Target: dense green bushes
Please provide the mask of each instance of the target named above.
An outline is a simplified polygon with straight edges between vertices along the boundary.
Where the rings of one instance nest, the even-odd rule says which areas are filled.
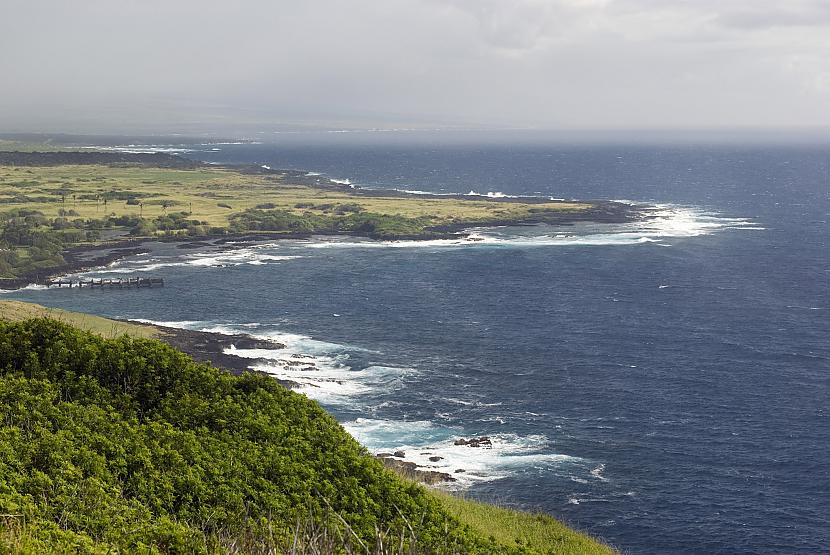
[[[271,231],[304,232],[310,233],[315,232],[334,231],[333,222],[329,217],[308,213],[300,215],[286,210],[254,208],[230,216],[230,230],[234,232],[255,231]]]
[[[17,515],[0,521],[0,527],[13,525],[26,529],[26,541],[52,550],[85,551],[110,545],[121,549],[184,553],[213,551],[222,537],[270,538],[287,536],[297,519],[312,519],[335,526],[370,546],[381,530],[406,530],[406,537],[417,537],[419,550],[492,553],[494,546],[457,523],[428,492],[389,473],[315,403],[280,386],[269,377],[253,374],[235,377],[197,363],[161,342],[123,337],[108,341],[51,320],[31,320],[20,323],[0,323],[0,514]]]
[[[326,209],[322,215],[309,212],[301,214],[279,209],[250,209],[231,216],[231,231],[237,232],[252,231],[278,231],[308,233],[337,233],[346,232],[378,239],[427,238],[441,235],[428,230],[433,220],[428,217],[413,218],[399,215],[383,214],[361,211],[359,206],[350,204],[312,206],[316,209]]]

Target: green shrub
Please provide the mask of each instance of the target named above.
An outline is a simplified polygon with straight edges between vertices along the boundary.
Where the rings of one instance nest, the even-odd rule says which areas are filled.
[[[429,552],[492,553],[495,545],[459,524],[432,495],[388,472],[314,402],[277,384],[271,377],[252,373],[236,377],[204,365],[158,341],[124,337],[106,340],[51,320],[38,319],[15,323],[0,323],[0,513],[19,515],[27,524],[30,540],[47,546],[47,551],[89,551],[107,545],[130,552],[201,553],[217,538],[287,538],[297,520],[312,518],[324,524],[341,523],[360,541],[371,547],[380,530],[410,530],[420,549]]]

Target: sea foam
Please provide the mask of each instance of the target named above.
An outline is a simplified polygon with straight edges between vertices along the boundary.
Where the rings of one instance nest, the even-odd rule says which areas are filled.
[[[439,426],[429,421],[405,421],[359,418],[343,424],[344,428],[372,452],[404,455],[391,457],[403,461],[415,463],[419,469],[446,473],[457,481],[444,484],[449,489],[465,488],[477,483],[502,479],[519,470],[531,467],[539,469],[559,467],[584,466],[584,459],[551,452],[549,439],[541,435],[494,434],[486,436],[490,439],[490,446],[472,447],[455,443],[465,435],[460,428]]]
[[[255,247],[241,248],[219,252],[213,251],[197,253],[191,253],[172,256],[141,258],[132,258],[116,261],[103,268],[77,274],[81,276],[94,276],[110,274],[128,274],[138,272],[151,272],[166,268],[185,267],[208,267],[217,268],[233,266],[239,266],[244,264],[259,265],[295,260],[303,257],[299,255],[291,255],[273,254],[266,248],[271,245],[264,245]]]
[[[764,231],[764,227],[749,218],[726,217],[714,212],[692,207],[664,204],[652,206],[644,220],[621,224],[583,223],[565,228],[543,224],[527,227],[471,228],[465,237],[431,240],[378,241],[331,238],[320,238],[307,245],[312,248],[419,248],[442,249],[476,248],[588,247],[597,246],[633,246],[656,243],[662,246],[670,246],[667,240],[696,237],[732,230],[737,231]]]

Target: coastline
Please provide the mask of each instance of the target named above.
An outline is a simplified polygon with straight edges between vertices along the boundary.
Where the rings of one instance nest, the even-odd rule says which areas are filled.
[[[582,205],[581,209],[556,211],[531,209],[521,217],[489,217],[485,219],[467,218],[462,221],[425,226],[419,233],[394,233],[381,236],[370,230],[305,231],[261,230],[234,231],[224,228],[221,233],[181,234],[147,236],[129,235],[122,231],[109,240],[72,244],[60,250],[63,263],[30,270],[16,277],[0,278],[0,290],[14,290],[34,284],[44,284],[55,277],[100,268],[127,257],[148,252],[142,245],[149,242],[170,242],[184,245],[211,242],[214,246],[229,243],[240,244],[270,240],[306,239],[312,236],[349,236],[388,241],[412,241],[467,238],[471,228],[488,228],[545,224],[557,226],[568,226],[583,222],[617,224],[639,221],[647,218],[649,207],[608,200],[567,201]],[[409,201],[455,201],[484,202],[494,205],[544,205],[555,201],[545,197],[518,197],[469,194],[444,194],[418,193],[389,189],[368,189],[334,180],[308,171],[276,169],[253,165],[212,164],[165,153],[143,154],[91,151],[21,152],[0,151],[0,165],[14,168],[72,166],[120,168],[157,168],[177,170],[222,169],[241,175],[260,176],[321,191],[331,191],[357,198],[374,199],[401,199]]]
[[[132,320],[113,319],[129,324],[149,327],[156,333],[156,338],[187,354],[197,361],[207,363],[237,376],[250,372],[262,374],[270,377],[288,389],[297,389],[300,384],[287,380],[277,378],[267,372],[253,368],[256,364],[268,360],[246,358],[225,352],[230,349],[263,349],[274,350],[285,349],[286,345],[272,340],[255,337],[249,334],[239,333],[232,334],[177,328]],[[406,460],[404,452],[382,453],[373,455],[389,469],[406,478],[430,486],[448,485],[458,480],[450,473],[431,470]],[[481,443],[472,438],[468,444],[472,447],[486,447],[489,440]],[[300,363],[313,368],[314,362],[309,362],[306,355]]]
[[[17,289],[33,284],[45,284],[53,277],[103,268],[122,259],[149,252],[147,243],[174,243],[180,250],[213,247],[222,250],[233,250],[256,242],[341,236],[362,237],[373,241],[382,240],[364,231],[340,231],[333,233],[261,231],[226,232],[221,233],[183,236],[178,234],[150,237],[120,236],[98,244],[74,245],[61,251],[65,263],[51,268],[34,271],[14,279],[0,280],[0,289]],[[437,201],[483,201],[489,204],[547,204],[552,200],[544,197],[483,197],[479,195],[453,195],[416,193],[393,190],[365,189],[331,180],[323,176],[296,170],[278,170],[249,165],[211,165],[165,154],[136,155],[91,152],[63,153],[22,153],[16,162],[24,165],[60,164],[111,165],[134,164],[166,168],[221,167],[240,174],[272,175],[316,189],[344,192],[356,197],[410,199]],[[537,214],[532,210],[522,218],[468,219],[460,222],[425,227],[423,233],[395,235],[381,239],[385,241],[425,241],[439,239],[463,239],[469,237],[471,228],[492,228],[504,226],[529,226],[541,224],[569,226],[579,223],[601,223],[616,224],[639,221],[647,217],[648,207],[615,201],[569,201],[584,204],[580,209],[555,212],[541,210]],[[244,334],[226,334],[123,321],[132,325],[149,326],[157,338],[186,353],[196,360],[208,363],[236,375],[246,372],[259,372],[251,367],[260,361],[225,353],[231,346],[243,349],[284,349],[285,345]],[[433,485],[457,481],[451,474],[422,468],[398,453],[378,453],[378,457],[388,467],[414,480]],[[284,380],[276,380],[287,388],[297,388],[299,384]],[[487,446],[472,438],[468,444],[472,447]],[[5,161],[0,155],[0,165]]]
[[[224,352],[230,349],[258,349],[277,350],[287,348],[284,344],[242,333],[231,334],[171,327],[154,323],[116,318],[106,318],[89,314],[65,311],[22,301],[0,299],[0,321],[18,321],[34,318],[51,318],[106,337],[128,335],[133,337],[157,339],[186,354],[196,361],[208,364],[236,376],[248,373],[255,373],[267,376],[288,389],[296,389],[300,385],[291,381],[277,378],[253,367],[262,360],[242,357]],[[457,481],[451,474],[420,467],[415,463],[403,460],[404,453],[378,453],[375,457],[391,470],[408,479],[430,486],[439,486]],[[313,368],[314,362],[305,357],[299,363]]]

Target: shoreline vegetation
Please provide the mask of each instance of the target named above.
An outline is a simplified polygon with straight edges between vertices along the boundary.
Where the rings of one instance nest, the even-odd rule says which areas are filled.
[[[145,241],[176,241],[184,248],[320,235],[355,235],[377,240],[413,240],[464,237],[464,230],[476,226],[551,224],[567,225],[581,221],[619,223],[647,217],[640,209],[617,202],[417,195],[398,192],[357,189],[302,172],[204,164],[171,155],[57,151],[53,152],[0,152],[0,288],[16,288],[45,281],[52,276],[98,267],[143,251]],[[15,478],[20,484],[44,474],[62,498],[20,508],[30,492],[11,503],[8,491],[0,491],[0,508],[13,517],[0,519],[0,552],[106,552],[113,547],[130,550],[146,545],[150,552],[291,552],[286,541],[292,539],[315,553],[367,553],[366,546],[400,542],[400,548],[375,553],[614,553],[611,549],[545,515],[503,509],[416,486],[417,482],[434,485],[453,480],[452,476],[416,467],[392,453],[373,456],[360,446],[356,465],[373,469],[371,481],[346,472],[350,487],[406,491],[404,498],[387,497],[368,503],[381,513],[395,507],[399,513],[376,521],[374,531],[342,518],[348,503],[337,509],[308,497],[308,490],[322,487],[318,478],[309,477],[301,506],[315,505],[304,514],[258,515],[257,525],[247,528],[225,512],[227,528],[195,521],[189,512],[182,521],[171,505],[158,512],[159,499],[114,499],[111,506],[125,503],[143,515],[155,535],[121,538],[103,523],[94,531],[68,523],[64,514],[56,518],[54,503],[66,503],[67,492],[55,485],[61,480],[29,461],[28,475]],[[227,347],[276,349],[284,346],[245,335],[233,336],[108,319],[15,301],[0,301],[0,345],[24,331],[27,342],[36,329],[45,343],[26,347],[40,356],[53,348],[44,337],[57,338],[61,350],[73,342],[124,353],[125,343],[154,352],[163,342],[177,351],[163,351],[177,360],[177,371],[190,372],[197,367],[215,381],[214,366],[230,379],[256,383],[273,394],[267,383],[278,384],[272,377],[250,370],[251,361],[225,353]],[[66,376],[25,370],[30,363],[41,369],[44,362],[2,360],[0,380],[30,395],[26,402],[38,404],[42,391],[54,391],[59,397],[79,385],[65,382]],[[399,503],[412,505],[412,495],[426,503],[416,518],[443,526],[443,535],[413,529],[415,516],[402,514]],[[17,414],[0,394],[0,409],[8,422],[30,415]],[[317,410],[334,421],[313,402],[292,391],[291,403],[307,403],[302,410]],[[336,442],[357,443],[334,422]],[[95,519],[87,504],[69,519]],[[331,446],[302,451],[314,461]],[[23,438],[30,430],[6,428],[4,433]],[[108,466],[110,453],[88,455]],[[69,381],[78,379],[90,369],[77,368]],[[152,374],[171,371],[170,367],[142,369]],[[98,393],[89,406],[114,393]],[[131,421],[135,414],[109,415]],[[471,438],[477,446],[488,438]],[[193,358],[177,359],[179,351]],[[163,424],[179,426],[177,419]]]
[[[214,342],[262,341],[243,335],[218,338],[195,332],[171,339],[171,328],[114,320],[15,301],[0,301],[0,434],[6,447],[0,455],[0,510],[0,553],[110,553],[113,549],[157,553],[355,553],[411,554],[418,553],[614,554],[614,550],[542,513],[531,513],[469,500],[417,484],[418,475],[392,468],[357,444],[318,404],[277,384],[271,377],[255,372],[222,372],[165,344],[178,344],[210,360]]]
[[[569,225],[578,222],[625,223],[646,217],[645,209],[614,201],[565,201],[531,197],[511,198],[464,195],[425,195],[386,190],[372,190],[336,183],[322,176],[294,170],[278,170],[257,166],[228,166],[203,163],[168,154],[138,154],[90,151],[0,151],[0,288],[13,289],[33,283],[42,283],[54,276],[102,266],[129,255],[139,254],[143,241],[249,241],[309,237],[313,235],[351,235],[377,240],[428,240],[466,237],[465,230],[475,227],[540,224]]]

